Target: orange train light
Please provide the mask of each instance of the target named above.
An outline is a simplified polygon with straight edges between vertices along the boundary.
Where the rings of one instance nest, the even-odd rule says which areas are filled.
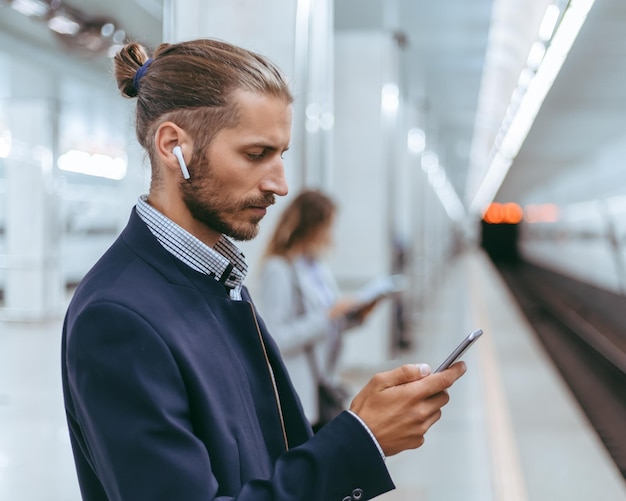
[[[524,218],[527,223],[556,223],[559,219],[559,207],[555,204],[530,204],[525,207]]]
[[[486,223],[493,224],[517,224],[521,222],[524,216],[524,212],[522,208],[519,204],[510,202],[512,203],[491,203],[483,215],[483,219]]]
[[[517,224],[521,222],[523,218],[523,210],[519,204],[515,203],[508,203],[504,205],[504,223],[509,224]]]

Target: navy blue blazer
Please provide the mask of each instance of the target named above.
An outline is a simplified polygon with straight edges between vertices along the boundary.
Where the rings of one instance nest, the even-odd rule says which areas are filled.
[[[242,301],[231,300],[224,286],[212,278],[195,271],[165,250],[133,210],[127,227],[79,285],[68,309],[63,328],[62,369],[65,406],[80,487],[84,501],[111,501],[304,500],[319,501],[351,499],[369,499],[394,488],[380,454],[363,426],[349,412],[344,412],[313,437],[278,351],[244,288]]]

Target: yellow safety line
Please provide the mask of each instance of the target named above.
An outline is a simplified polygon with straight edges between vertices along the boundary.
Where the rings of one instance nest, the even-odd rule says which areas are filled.
[[[473,291],[471,295],[472,309],[477,318],[475,324],[481,327],[485,333],[477,344],[479,349],[480,370],[483,381],[487,422],[487,433],[491,458],[491,476],[494,501],[528,501],[525,481],[508,406],[493,342],[492,336],[507,335],[507,332],[496,332],[491,328],[490,319],[485,301],[485,289],[484,275],[479,273],[475,261],[473,261],[468,263],[470,281]]]

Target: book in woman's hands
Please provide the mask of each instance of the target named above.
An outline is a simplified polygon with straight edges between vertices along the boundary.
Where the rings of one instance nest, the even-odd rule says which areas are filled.
[[[406,276],[398,274],[395,275],[389,275],[373,279],[355,293],[354,296],[355,303],[353,309],[349,312],[349,316],[353,316],[357,315],[364,309],[376,301],[392,294],[400,292],[406,288]]]

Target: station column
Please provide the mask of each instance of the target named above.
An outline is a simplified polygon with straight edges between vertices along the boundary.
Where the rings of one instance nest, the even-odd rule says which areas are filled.
[[[333,80],[332,76],[333,32],[333,0],[240,0],[229,2],[214,0],[164,0],[164,41],[175,42],[205,37],[221,39],[264,55],[281,68],[294,94],[292,132],[289,152],[285,156],[285,171],[291,194],[297,193],[303,186],[328,188],[332,146],[331,133],[333,118]],[[242,247],[251,266],[255,267],[266,241],[286,199],[278,199],[277,204],[264,220],[261,233],[252,241],[243,243]],[[250,276],[248,286],[254,290],[254,277]]]
[[[13,321],[39,321],[58,317],[61,312],[64,297],[60,263],[60,230],[57,216],[58,202],[54,189],[53,170],[54,132],[56,128],[56,108],[52,99],[34,98],[12,98],[7,110],[8,124],[11,135],[11,150],[6,159],[6,227],[4,260],[5,293],[2,319]]]

